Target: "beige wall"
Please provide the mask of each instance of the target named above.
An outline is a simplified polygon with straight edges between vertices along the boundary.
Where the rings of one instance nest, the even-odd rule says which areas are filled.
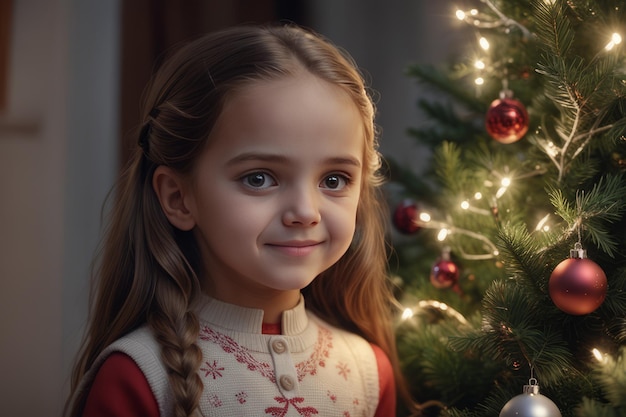
[[[77,0],[14,0],[8,111],[0,116],[0,367],[0,416],[58,416],[66,392],[69,357],[73,354],[84,317],[89,260],[97,239],[100,206],[115,167],[116,123],[113,105],[116,93],[117,1]]]

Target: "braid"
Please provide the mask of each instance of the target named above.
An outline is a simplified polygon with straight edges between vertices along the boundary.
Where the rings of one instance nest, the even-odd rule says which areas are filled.
[[[147,321],[161,347],[161,357],[167,370],[170,384],[174,394],[174,417],[187,417],[193,414],[198,405],[203,385],[197,372],[202,361],[202,352],[196,343],[199,332],[199,321],[193,309],[195,300],[200,291],[197,276],[190,262],[194,260],[194,250],[193,238],[189,232],[182,232],[171,226],[162,212],[151,187],[144,187],[145,201],[153,203],[144,205],[146,241],[154,260],[157,264],[155,290],[152,304],[147,317]]]
[[[202,361],[202,353],[196,342],[199,329],[198,319],[192,311],[185,311],[185,302],[183,294],[170,281],[160,280],[157,286],[155,296],[155,307],[148,318],[148,322],[161,346],[161,353],[162,359],[168,371],[170,385],[174,394],[174,417],[186,417],[191,416],[198,405],[203,386],[197,371]]]

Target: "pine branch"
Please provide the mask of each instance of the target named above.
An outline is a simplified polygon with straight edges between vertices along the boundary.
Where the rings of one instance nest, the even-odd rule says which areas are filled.
[[[502,228],[499,234],[499,247],[501,251],[501,258],[511,278],[519,284],[523,285],[540,297],[546,296],[547,288],[545,261],[540,255],[544,248],[539,240],[529,233],[524,225],[520,224],[516,224]]]
[[[619,242],[611,225],[620,220],[626,211],[626,185],[623,175],[610,175],[600,179],[588,193],[583,190],[577,192],[575,202],[567,200],[561,189],[549,188],[548,193],[558,215],[566,221],[568,225],[569,233],[584,232],[589,235],[591,241],[610,257],[614,257],[619,250]]]
[[[456,80],[452,80],[442,71],[431,66],[410,66],[407,72],[409,76],[414,77],[435,90],[443,92],[463,105],[468,109],[475,112],[484,112],[485,107],[485,103],[476,99],[475,95],[469,93],[465,87],[457,88]]]
[[[444,141],[451,141],[459,143],[472,141],[476,135],[483,134],[483,126],[478,126],[473,117],[463,117],[458,114],[449,103],[430,102],[425,100],[419,100],[418,106],[429,120],[429,124],[418,129],[409,129],[409,134],[419,140],[426,145],[432,148]]]

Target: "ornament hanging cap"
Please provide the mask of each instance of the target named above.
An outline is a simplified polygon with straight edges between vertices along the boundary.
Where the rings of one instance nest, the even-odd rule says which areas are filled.
[[[539,384],[538,386],[537,381],[535,378],[531,378],[528,385],[524,385],[523,389],[523,393],[525,394],[534,395],[539,394]]]
[[[507,88],[503,88],[499,93],[499,97],[501,100],[504,99],[510,99],[514,98],[514,95],[513,91]]]
[[[506,98],[510,99],[514,97],[514,93],[513,92],[509,87],[508,78],[503,78],[502,81],[502,88],[499,93],[499,97],[500,99],[504,99]]]
[[[586,252],[587,251],[582,248],[582,243],[578,242],[574,245],[574,249],[570,249],[570,258],[575,259],[583,259],[587,258]]]

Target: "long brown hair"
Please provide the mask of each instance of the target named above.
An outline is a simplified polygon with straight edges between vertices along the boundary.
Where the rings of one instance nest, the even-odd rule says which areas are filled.
[[[261,27],[249,26],[231,28],[205,36],[178,49],[155,74],[145,96],[143,124],[138,135],[139,144],[128,167],[122,174],[112,195],[114,201],[94,277],[93,302],[86,337],[72,376],[73,395],[79,381],[107,345],[145,323],[151,328],[162,349],[162,359],[169,372],[169,381],[175,395],[175,417],[189,416],[196,409],[203,386],[197,373],[202,357],[196,341],[200,327],[194,311],[194,302],[200,292],[200,262],[196,243],[191,233],[177,230],[166,220],[151,184],[154,170],[158,165],[165,165],[183,173],[191,172],[196,159],[203,149],[225,101],[232,93],[254,81],[288,76],[304,69],[348,92],[361,114],[366,145],[363,187],[357,213],[357,231],[350,249],[337,263],[318,277],[304,291],[307,305],[327,321],[357,333],[384,350],[398,371],[398,363],[391,320],[392,296],[386,273],[385,206],[380,195],[380,156],[377,149],[373,104],[362,77],[351,59],[326,40],[301,28],[289,25]],[[85,398],[79,398],[69,409],[71,416],[79,415]]]

